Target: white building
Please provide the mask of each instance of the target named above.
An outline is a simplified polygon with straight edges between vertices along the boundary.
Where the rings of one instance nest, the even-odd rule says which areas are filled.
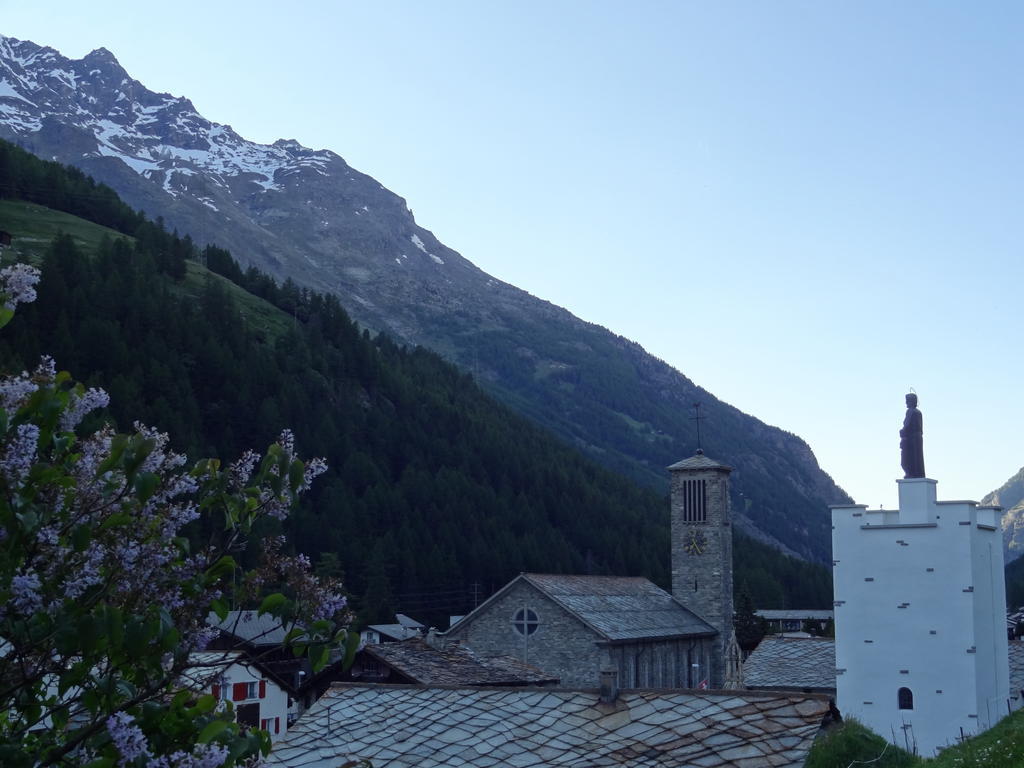
[[[844,715],[852,715],[883,737],[927,757],[966,736],[988,729],[1007,713],[1009,692],[1003,559],[998,507],[982,507],[971,501],[936,501],[936,481],[927,478],[899,479],[899,510],[869,510],[863,505],[832,506],[837,684],[837,704]]]
[[[268,671],[253,663],[237,651],[209,651],[195,654],[190,657],[194,666],[185,674],[190,686],[204,693],[211,693],[218,701],[232,701],[236,720],[240,725],[259,728],[268,732],[272,741],[276,741],[286,733],[288,726],[288,695],[280,683]]]

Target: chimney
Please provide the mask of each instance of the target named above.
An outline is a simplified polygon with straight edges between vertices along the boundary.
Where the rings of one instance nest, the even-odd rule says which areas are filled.
[[[606,669],[600,672],[600,681],[599,702],[602,704],[612,704],[617,700],[619,692],[618,681],[618,674],[617,670]]]

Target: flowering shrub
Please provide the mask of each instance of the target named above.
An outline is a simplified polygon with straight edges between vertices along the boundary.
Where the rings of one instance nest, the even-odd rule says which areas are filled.
[[[190,653],[204,648],[212,633],[206,622],[211,611],[225,617],[229,604],[256,604],[293,628],[286,637],[297,653],[307,653],[317,669],[326,662],[330,648],[351,640],[344,631],[346,613],[340,586],[312,576],[307,558],[283,555],[281,538],[253,541],[253,527],[262,517],[285,518],[297,498],[326,467],[322,460],[301,461],[295,453],[293,436],[287,431],[261,456],[250,452],[225,468],[214,458],[187,467],[185,458],[169,450],[167,435],[137,423],[128,435],[108,428],[80,435],[83,416],[109,402],[103,390],[84,388],[45,357],[34,371],[0,377],[0,766],[86,765],[100,767],[206,768],[256,762],[269,748],[269,736],[261,731],[243,732],[212,696],[189,688]],[[37,272],[23,264],[0,269],[0,328],[12,319],[16,303],[33,300]],[[243,547],[262,550],[260,566],[244,572],[231,556]],[[184,527],[199,520],[207,535],[198,547],[184,535]],[[269,587],[281,587],[281,593],[265,595]]]

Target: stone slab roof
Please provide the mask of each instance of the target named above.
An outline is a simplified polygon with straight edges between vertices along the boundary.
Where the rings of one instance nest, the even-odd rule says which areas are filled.
[[[254,646],[268,645],[273,646],[280,646],[284,641],[287,631],[278,619],[268,614],[260,616],[256,610],[234,610],[228,612],[227,616],[222,622],[216,614],[211,612],[207,619],[207,624],[229,634]]]
[[[667,469],[670,471],[677,470],[682,470],[717,469],[731,471],[732,468],[722,463],[709,458],[701,452],[699,452],[693,456],[670,465]]]
[[[756,615],[767,620],[817,620],[824,621],[834,618],[834,610],[802,609],[764,609],[755,611]]]
[[[669,594],[645,578],[627,577],[522,574],[523,578],[610,641],[616,641],[715,634],[715,629],[685,607]]]
[[[1015,639],[1008,643],[1009,673],[1009,690],[1012,698],[1017,699],[1024,694],[1024,640]]]
[[[368,645],[362,651],[390,666],[416,682],[425,685],[534,685],[557,684],[559,679],[546,674],[535,667],[508,656],[480,656],[467,648],[454,645],[444,649],[433,648],[420,638],[399,642]]]
[[[565,766],[596,768],[628,766],[670,768],[785,768],[802,766],[828,706],[825,697],[803,694],[772,694],[733,691],[707,692],[657,690],[623,691],[613,704],[600,704],[597,691],[503,688],[447,688],[411,686],[334,686],[292,726],[270,754],[267,765],[289,768],[335,768],[349,759],[370,759],[376,768],[475,768]]]
[[[373,630],[384,636],[401,641],[422,636],[421,632],[416,628],[406,626],[400,623],[393,624],[382,624],[368,625],[367,629]]]
[[[805,637],[786,637],[775,635],[766,635],[744,664],[743,669],[744,684],[751,688],[809,689],[823,691],[836,691],[836,670],[835,641],[829,638]]]

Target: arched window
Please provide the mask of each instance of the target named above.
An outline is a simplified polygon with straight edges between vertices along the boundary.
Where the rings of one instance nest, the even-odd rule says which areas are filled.
[[[539,625],[539,619],[536,613],[532,609],[526,608],[520,608],[514,615],[512,622],[514,628],[518,634],[526,636],[531,635],[536,632]]]
[[[913,696],[912,692],[909,688],[903,687],[898,690],[898,708],[901,710],[913,710]]]

